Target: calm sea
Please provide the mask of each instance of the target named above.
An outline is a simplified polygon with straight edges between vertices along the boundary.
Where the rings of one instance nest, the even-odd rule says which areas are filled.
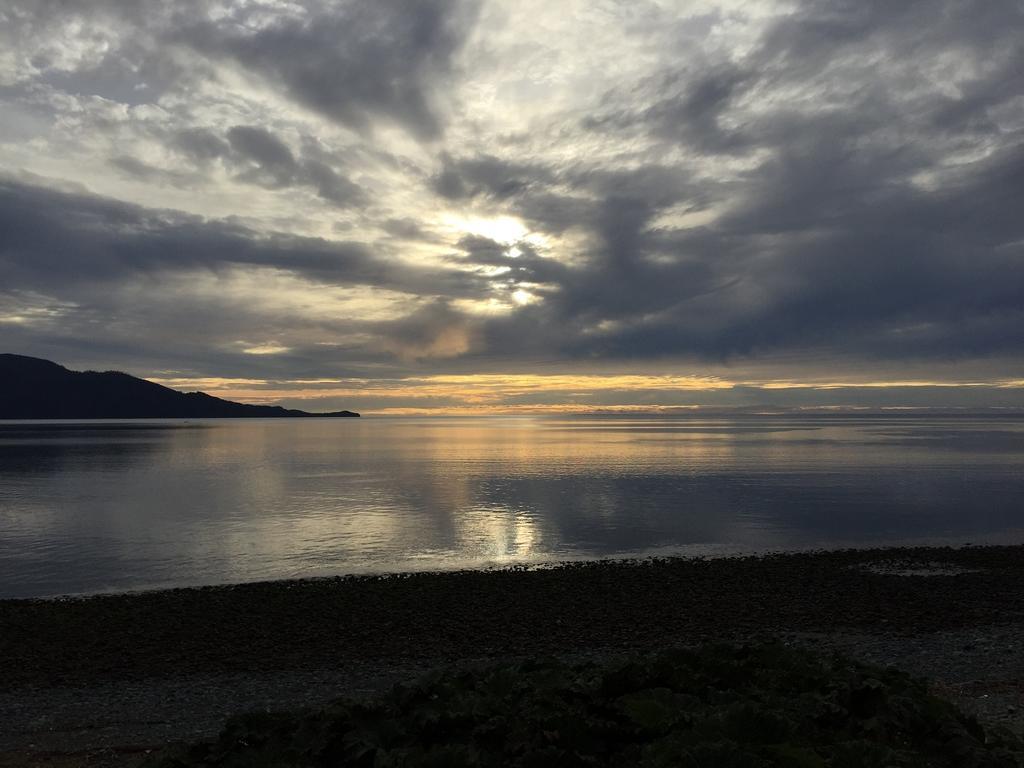
[[[1024,542],[1024,421],[984,419],[860,418],[630,419],[625,418],[391,418],[169,422],[0,423],[0,597],[25,597],[355,573],[464,568],[655,553],[717,554],[911,542],[943,543]]]

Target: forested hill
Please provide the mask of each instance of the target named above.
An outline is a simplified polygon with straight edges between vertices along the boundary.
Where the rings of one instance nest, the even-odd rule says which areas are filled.
[[[201,392],[185,393],[120,372],[71,371],[56,363],[42,359],[12,354],[0,354],[0,419],[173,418],[353,417],[360,415],[350,411],[311,413],[274,406],[243,404],[220,399]]]

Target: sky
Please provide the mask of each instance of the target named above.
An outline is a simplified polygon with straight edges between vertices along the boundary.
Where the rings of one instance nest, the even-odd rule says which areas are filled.
[[[1024,12],[1021,0],[721,0],[714,2],[531,0],[0,0],[0,350],[44,357],[76,369],[113,369],[238,400],[377,413],[453,413],[808,408],[1024,408]]]

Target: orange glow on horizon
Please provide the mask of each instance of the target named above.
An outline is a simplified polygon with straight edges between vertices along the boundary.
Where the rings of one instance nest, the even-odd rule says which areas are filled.
[[[697,404],[678,403],[638,402],[635,394],[661,395],[724,391],[739,387],[766,390],[812,390],[918,388],[966,388],[989,387],[1003,389],[1024,388],[1024,380],[964,381],[921,380],[857,381],[730,380],[716,376],[613,374],[443,374],[395,379],[326,379],[276,380],[216,378],[155,377],[150,380],[179,390],[200,391],[229,400],[257,404],[305,401],[307,408],[318,408],[315,403],[330,400],[346,402],[357,408],[360,400],[395,402],[365,407],[364,413],[415,415],[428,414],[503,414],[607,412],[662,412],[698,408]],[[620,394],[620,402],[607,402],[612,393]],[[521,402],[534,397],[536,402]]]
[[[581,397],[596,392],[619,391],[705,391],[731,389],[736,384],[713,377],[687,376],[602,375],[531,375],[478,374],[474,375],[443,375],[398,379],[309,380],[290,382],[261,381],[252,379],[182,378],[154,378],[150,380],[176,389],[201,390],[213,395],[241,401],[266,403],[282,399],[315,399],[365,397],[386,398],[458,398],[470,404],[498,403],[506,399],[543,391]]]
[[[451,416],[463,416],[519,415],[523,416],[553,414],[591,414],[595,415],[608,414],[664,414],[678,412],[696,412],[702,407],[695,405],[660,405],[646,404],[600,405],[551,403],[549,404],[520,404],[463,406],[417,407],[400,406],[365,410],[365,415],[416,416],[442,415]]]

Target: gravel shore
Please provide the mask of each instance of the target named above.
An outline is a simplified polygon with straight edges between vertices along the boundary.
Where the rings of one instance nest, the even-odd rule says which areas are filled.
[[[548,569],[421,574],[264,583],[58,600],[0,600],[0,766],[130,766],[167,742],[200,738],[216,732],[227,715],[246,709],[278,709],[317,705],[339,696],[368,696],[430,667],[540,654],[576,658],[714,640],[736,641],[770,639],[840,650],[863,660],[889,664],[932,679],[934,689],[983,721],[1024,731],[1024,546],[839,551],[703,560],[684,559],[575,563]]]

